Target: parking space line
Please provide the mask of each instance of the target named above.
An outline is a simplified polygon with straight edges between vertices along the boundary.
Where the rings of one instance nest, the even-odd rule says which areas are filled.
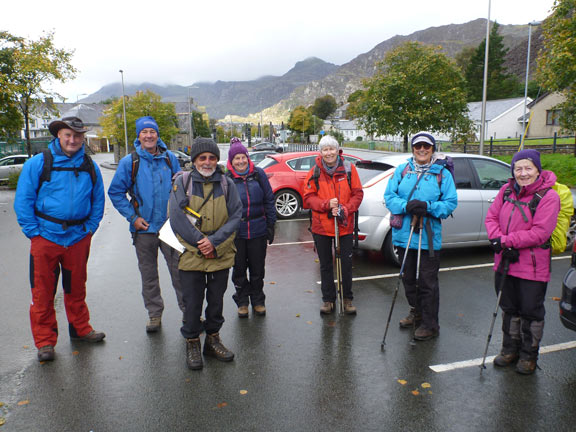
[[[279,246],[292,245],[306,244],[313,243],[313,241],[303,241],[301,242],[294,242],[278,243],[274,243],[268,246],[269,247]]]
[[[432,365],[428,367],[438,373],[459,369],[475,366],[480,366],[482,362],[482,358],[477,358],[475,359],[462,361],[451,363],[436,365]],[[544,354],[548,353],[576,348],[576,341],[567,342],[551,345],[540,348],[539,353]],[[486,364],[492,363],[496,356],[488,356],[485,361]]]

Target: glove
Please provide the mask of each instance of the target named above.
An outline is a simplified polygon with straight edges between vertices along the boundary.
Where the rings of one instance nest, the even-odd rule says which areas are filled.
[[[418,216],[425,216],[427,212],[427,203],[423,201],[417,200],[412,200],[407,203],[406,208],[406,212],[413,215]]]
[[[511,248],[507,248],[503,250],[502,258],[508,260],[509,263],[515,263],[519,261],[519,252],[517,249]]]
[[[337,217],[338,222],[341,226],[346,227],[348,223],[348,212],[347,208],[339,204],[338,209],[338,213],[336,217]]]
[[[268,243],[269,245],[273,243],[275,235],[275,226],[273,225],[268,225],[267,228],[267,237]]]
[[[492,239],[489,239],[491,249],[496,253],[500,253],[503,249],[501,242],[501,238],[496,238]]]

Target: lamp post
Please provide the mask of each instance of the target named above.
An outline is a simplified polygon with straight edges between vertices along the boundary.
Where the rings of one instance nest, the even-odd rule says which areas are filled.
[[[485,55],[484,64],[483,87],[482,105],[481,112],[480,138],[479,151],[480,156],[483,154],[485,134],[486,122],[486,108],[487,90],[488,68],[489,47],[490,25],[490,18],[491,0],[488,0],[488,12],[486,32]]]
[[[526,71],[525,84],[524,101],[523,120],[522,125],[523,123],[523,134],[520,149],[523,150],[524,148],[524,143],[527,131],[526,126],[527,96],[529,76],[530,55],[532,26],[536,26],[542,23],[539,21],[533,21],[528,24],[529,30],[528,41],[527,54]]]
[[[79,96],[83,96],[88,94],[85,93],[81,93],[83,94],[77,94],[76,103],[77,105],[79,101]]]
[[[125,96],[124,81],[123,74],[123,70],[118,70],[121,74],[122,92],[123,110],[124,130],[125,141],[126,151],[126,156],[128,153],[128,144],[127,123],[126,117]]]
[[[193,143],[194,136],[194,122],[192,110],[192,99],[190,93],[191,88],[198,88],[195,86],[191,87],[187,87],[188,94],[188,102],[189,124],[189,147],[191,147]]]

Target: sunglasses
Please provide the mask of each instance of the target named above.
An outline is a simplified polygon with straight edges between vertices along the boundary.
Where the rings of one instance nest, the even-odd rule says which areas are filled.
[[[419,150],[422,148],[429,150],[433,146],[427,143],[417,143],[413,145],[413,147],[414,149]]]
[[[212,161],[212,162],[217,160],[217,157],[214,155],[201,155],[203,156],[198,156],[198,161],[203,162],[207,160]]]

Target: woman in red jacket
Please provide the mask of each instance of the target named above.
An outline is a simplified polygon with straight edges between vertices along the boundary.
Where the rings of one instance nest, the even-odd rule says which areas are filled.
[[[352,287],[352,253],[354,222],[354,214],[358,209],[363,197],[362,186],[355,166],[342,158],[338,142],[331,136],[326,136],[321,139],[319,144],[320,156],[317,157],[315,166],[310,170],[305,180],[304,197],[304,207],[312,209],[312,224],[311,229],[320,261],[321,275],[321,284],[323,304],[320,310],[320,314],[329,314],[333,312],[336,298],[333,269],[332,243],[335,236],[335,228],[334,217],[337,218],[339,230],[342,270],[342,282],[344,302],[344,312],[351,315],[356,314],[356,309],[352,303],[353,298]]]

